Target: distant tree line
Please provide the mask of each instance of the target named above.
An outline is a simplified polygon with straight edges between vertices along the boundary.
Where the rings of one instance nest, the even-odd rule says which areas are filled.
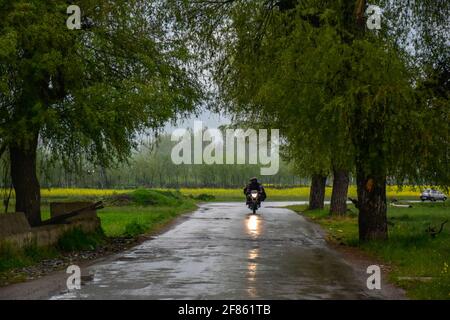
[[[38,173],[42,188],[53,188],[58,187],[69,188],[73,187],[86,188],[125,188],[148,187],[168,188],[197,187],[231,188],[242,187],[253,176],[257,176],[264,184],[279,187],[286,187],[304,185],[309,185],[309,178],[303,178],[298,174],[296,174],[292,165],[281,160],[278,174],[271,176],[260,176],[260,166],[247,164],[241,165],[198,164],[178,165],[174,164],[171,159],[171,151],[174,144],[170,139],[170,135],[165,134],[145,143],[139,143],[139,146],[127,163],[123,163],[113,168],[108,168],[93,165],[81,157],[68,169],[60,160],[53,160],[52,154],[41,151],[38,158]],[[6,170],[8,166],[0,165],[1,178],[0,183],[4,189],[8,189],[10,184]]]

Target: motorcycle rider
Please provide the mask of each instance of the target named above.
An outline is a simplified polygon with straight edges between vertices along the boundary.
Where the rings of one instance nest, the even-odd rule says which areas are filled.
[[[256,177],[252,177],[247,185],[243,190],[245,195],[246,195],[246,202],[247,204],[250,203],[251,199],[250,198],[250,194],[252,190],[256,190],[259,192],[260,196],[260,201],[264,201],[266,198],[266,194],[263,186],[258,181]]]

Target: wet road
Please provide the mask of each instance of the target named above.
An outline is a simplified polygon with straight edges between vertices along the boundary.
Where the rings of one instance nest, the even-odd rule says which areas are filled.
[[[184,221],[165,233],[134,248],[94,265],[83,271],[92,275],[91,281],[83,283],[82,289],[55,296],[51,299],[96,299],[357,299],[382,298],[379,292],[366,290],[365,280],[333,250],[328,247],[316,226],[308,222],[302,217],[289,210],[277,206],[283,206],[287,203],[266,203],[256,216],[248,214],[248,209],[241,203],[212,203],[203,205],[194,213],[185,217]]]

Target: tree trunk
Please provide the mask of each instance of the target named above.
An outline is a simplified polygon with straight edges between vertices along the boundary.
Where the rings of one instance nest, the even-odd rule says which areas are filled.
[[[347,210],[347,197],[349,181],[349,172],[346,170],[335,169],[333,172],[333,184],[331,200],[330,213],[333,215],[344,215]]]
[[[359,215],[358,219],[359,227],[359,237],[360,241],[375,240],[386,240],[388,236],[387,227],[386,185],[386,176],[380,175],[375,176],[366,174],[361,168],[357,168],[357,187],[358,199],[357,206],[359,210]]]
[[[41,198],[40,193],[40,187],[36,173],[36,163],[38,134],[34,138],[29,140],[28,143],[19,145],[14,144],[9,147],[10,152],[11,172],[11,177],[15,192],[16,198],[16,212],[24,212],[31,226],[38,226],[41,222],[40,203]]]
[[[324,207],[325,190],[326,182],[327,177],[320,174],[314,174],[312,177],[311,187],[310,189],[309,204],[308,209],[310,210],[319,209],[323,209]]]

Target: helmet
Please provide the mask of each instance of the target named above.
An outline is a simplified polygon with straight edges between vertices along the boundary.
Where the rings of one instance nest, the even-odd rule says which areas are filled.
[[[250,179],[251,183],[253,181],[257,181],[257,177],[253,177],[251,178]]]

